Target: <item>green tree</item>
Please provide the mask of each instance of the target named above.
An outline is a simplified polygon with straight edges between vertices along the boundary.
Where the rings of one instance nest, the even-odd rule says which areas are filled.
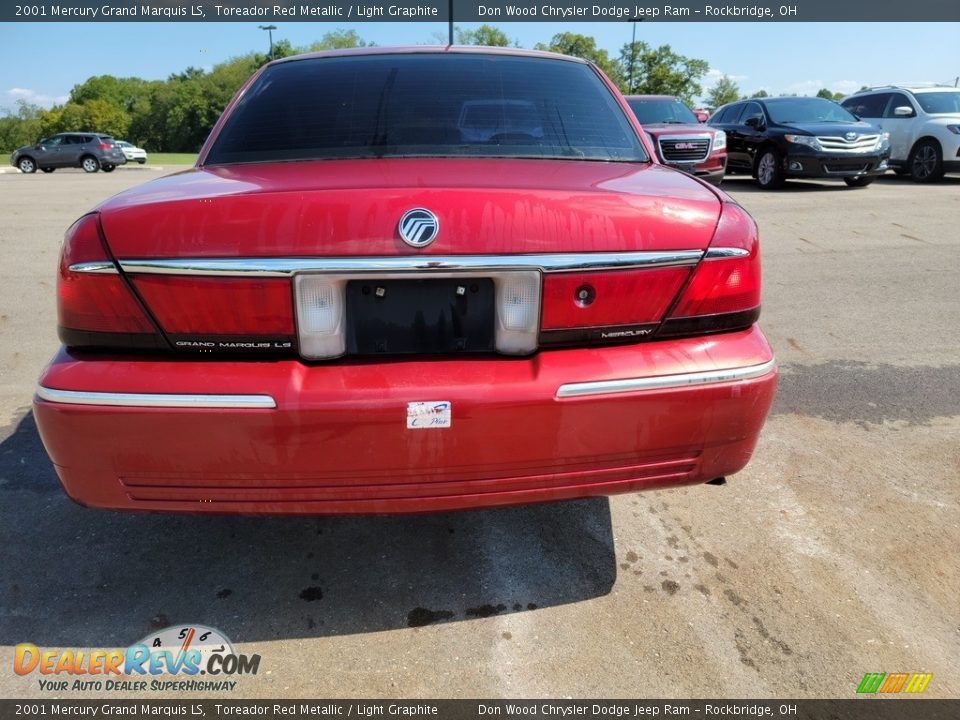
[[[320,40],[309,45],[305,50],[310,52],[314,52],[326,50],[356,48],[359,47],[372,47],[376,44],[365,40],[354,30],[346,30],[338,28],[323,35]]]
[[[45,136],[61,132],[78,131],[87,131],[107,133],[119,138],[125,137],[129,128],[131,120],[127,112],[105,100],[93,100],[81,104],[71,101],[53,108],[40,118],[40,132]]]
[[[135,77],[119,78],[109,75],[93,76],[80,84],[73,87],[70,94],[69,101],[82,104],[95,100],[101,100],[128,112],[138,103],[148,96],[152,87],[156,85],[157,81],[148,81]]]
[[[710,65],[704,60],[686,57],[677,53],[667,44],[653,49],[643,41],[625,44],[621,49],[618,64],[620,68],[618,76],[622,80],[621,89],[630,94],[661,94],[677,96],[690,106],[694,103],[694,98],[702,93],[700,81],[706,74]]]
[[[487,46],[492,47],[519,47],[519,41],[509,38],[505,32],[494,26],[488,24],[484,24],[472,30],[464,30],[457,28],[455,32],[457,44],[463,45]]]
[[[760,89],[754,93],[749,97],[754,98],[766,98],[770,97],[769,93],[764,89]]]
[[[42,136],[41,121],[46,111],[39,106],[30,104],[21,99],[17,101],[17,112],[9,112],[0,118],[0,151],[9,152],[23,146],[35,143]]]
[[[707,104],[713,108],[717,108],[728,103],[736,101],[740,98],[740,91],[736,82],[732,80],[729,76],[723,75],[711,89],[707,92]]]
[[[597,47],[596,41],[593,37],[571,32],[563,32],[554,35],[548,44],[538,43],[535,47],[536,49],[574,56],[593,62],[615,83],[620,87],[622,82],[619,64],[611,59],[606,50]]]
[[[822,98],[835,101],[840,101],[846,96],[842,93],[835,93],[826,88],[822,88],[817,92],[816,97]]]

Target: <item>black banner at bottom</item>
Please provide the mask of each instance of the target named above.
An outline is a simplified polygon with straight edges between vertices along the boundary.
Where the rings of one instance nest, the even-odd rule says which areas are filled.
[[[802,720],[954,720],[960,716],[960,700],[926,700],[918,698],[858,698],[839,700],[481,700],[106,700],[0,700],[0,718],[211,718],[263,718],[269,720],[297,720],[305,718],[438,718],[444,720],[484,718],[532,718],[558,720],[577,718],[669,718],[680,717],[703,718],[796,718]]]

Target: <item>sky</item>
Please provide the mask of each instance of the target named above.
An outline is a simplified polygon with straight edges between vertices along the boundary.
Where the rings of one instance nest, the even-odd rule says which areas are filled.
[[[641,23],[637,25],[637,39],[652,45],[670,44],[677,53],[709,61],[711,69],[703,84],[705,92],[723,73],[733,78],[746,95],[762,89],[774,95],[782,93],[814,94],[822,87],[847,94],[863,86],[924,82],[953,83],[960,74],[960,23]],[[93,23],[0,23],[0,109],[13,109],[20,98],[46,107],[65,101],[70,89],[92,75],[108,74],[161,80],[190,66],[208,69],[219,62],[253,50],[267,51],[268,35],[254,23]],[[289,39],[294,46],[305,46],[336,28],[355,30],[364,38],[382,46],[432,44],[447,34],[447,23],[277,23],[274,39]],[[631,23],[526,23],[496,23],[525,48],[565,30],[590,34],[615,57],[630,37]],[[468,30],[477,25],[466,23],[457,26]]]

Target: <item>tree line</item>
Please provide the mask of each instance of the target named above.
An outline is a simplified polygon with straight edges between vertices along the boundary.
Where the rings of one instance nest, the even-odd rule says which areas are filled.
[[[0,150],[9,151],[59,132],[82,130],[103,132],[157,152],[196,152],[226,105],[245,80],[271,57],[253,51],[216,65],[209,72],[192,66],[163,80],[146,80],[135,77],[95,76],[73,87],[66,102],[47,109],[20,100],[16,108],[0,118]],[[665,44],[655,48],[642,40],[625,44],[614,58],[591,37],[569,31],[555,34],[548,43],[537,43],[535,48],[584,58],[597,64],[625,94],[673,94],[692,106],[703,93],[702,82],[710,69],[707,61],[681,55]],[[273,59],[309,51],[372,46],[355,31],[334,30],[307,47],[294,47],[287,39],[273,43]],[[471,30],[457,30],[458,44],[497,46],[520,46],[500,28],[483,25]],[[736,82],[725,76],[708,91],[705,101],[711,109],[741,97]]]

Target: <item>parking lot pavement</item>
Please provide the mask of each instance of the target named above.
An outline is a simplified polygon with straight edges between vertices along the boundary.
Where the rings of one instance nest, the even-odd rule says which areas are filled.
[[[125,515],[82,509],[64,498],[37,437],[28,404],[39,369],[55,349],[54,271],[59,240],[66,225],[100,199],[144,180],[144,173],[49,176],[0,175],[0,541],[4,550],[0,615],[0,697],[43,697],[36,679],[11,673],[14,644],[28,641],[44,647],[122,647],[169,623],[202,623],[222,629],[245,652],[262,654],[260,672],[221,697],[628,696],[852,696],[864,672],[933,672],[926,696],[960,696],[960,568],[960,291],[958,283],[960,180],[924,187],[889,177],[859,191],[825,183],[790,183],[783,192],[760,192],[748,180],[730,179],[723,187],[757,217],[763,238],[765,289],[762,323],[782,365],[780,393],[751,465],[722,485],[504,510],[398,518],[298,519]]]

